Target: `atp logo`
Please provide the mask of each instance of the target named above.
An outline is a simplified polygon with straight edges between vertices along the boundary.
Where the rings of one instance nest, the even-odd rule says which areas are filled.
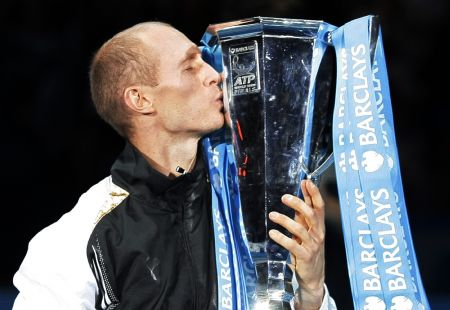
[[[241,95],[260,92],[259,70],[258,60],[259,58],[257,41],[252,41],[229,48],[229,64],[232,80],[232,95]]]
[[[232,59],[232,68],[233,70],[236,74],[233,84],[234,87],[251,85],[255,82],[256,76],[253,72],[255,68],[256,64],[256,61],[254,60],[248,63],[242,62],[244,63],[239,63],[239,57],[238,55],[234,55]]]
[[[383,300],[378,297],[374,296],[370,296],[366,298],[365,297],[365,301],[364,310],[386,310],[386,306]]]

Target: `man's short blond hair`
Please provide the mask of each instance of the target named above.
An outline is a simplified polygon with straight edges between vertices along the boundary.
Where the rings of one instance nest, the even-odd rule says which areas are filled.
[[[154,86],[158,84],[159,61],[159,55],[154,51],[150,45],[143,41],[141,35],[156,25],[171,26],[167,24],[159,22],[146,22],[134,26],[119,33],[103,44],[95,54],[92,60],[89,73],[91,96],[96,109],[101,118],[113,127],[121,136],[126,137],[130,135],[132,128],[130,117],[131,110],[127,108],[123,98],[123,95],[126,88],[133,85],[145,85]]]

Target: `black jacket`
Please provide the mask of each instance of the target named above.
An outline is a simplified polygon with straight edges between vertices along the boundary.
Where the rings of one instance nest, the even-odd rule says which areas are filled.
[[[217,309],[216,275],[210,201],[210,189],[205,168],[200,155],[193,172],[171,180],[154,170],[134,147],[128,144],[113,166],[110,175],[93,186],[81,196],[73,209],[65,214],[57,221],[41,230],[30,242],[27,253],[19,269],[12,280],[19,291],[14,303],[13,310],[41,310],[118,309],[135,310],[158,309]],[[325,286],[325,296],[321,309],[337,309]]]
[[[87,254],[91,269],[95,275],[99,289],[96,304],[96,309],[171,309],[216,309],[215,263],[210,201],[210,187],[205,166],[200,156],[193,171],[171,180],[153,169],[138,151],[131,144],[127,145],[112,167],[111,172],[113,183],[130,194],[100,218],[90,236],[87,248]]]

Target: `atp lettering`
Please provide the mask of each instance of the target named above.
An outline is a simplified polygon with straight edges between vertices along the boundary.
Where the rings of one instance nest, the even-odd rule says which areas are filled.
[[[255,75],[254,74],[250,74],[248,75],[238,76],[235,81],[234,84],[235,88],[237,86],[245,86],[251,84],[252,84],[255,79]]]

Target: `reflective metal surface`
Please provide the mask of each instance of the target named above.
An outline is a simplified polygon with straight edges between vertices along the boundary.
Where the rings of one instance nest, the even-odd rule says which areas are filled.
[[[318,53],[318,40],[324,47],[327,39],[326,34],[322,31],[324,23],[319,21],[257,17],[249,19],[209,26],[208,31],[214,35],[210,44],[219,43],[222,49],[222,60],[226,76],[225,87],[225,104],[231,115],[234,151],[239,175],[239,188],[244,221],[244,228],[257,276],[256,288],[247,290],[250,309],[290,309],[289,302],[293,295],[291,270],[287,266],[288,252],[268,237],[268,230],[275,228],[289,236],[289,232],[268,220],[268,213],[274,211],[294,217],[293,210],[281,204],[281,195],[288,193],[299,195],[300,181],[309,176],[317,181],[320,173],[317,169],[329,158],[332,150],[331,126],[334,95],[334,51],[329,48],[322,53]]]

